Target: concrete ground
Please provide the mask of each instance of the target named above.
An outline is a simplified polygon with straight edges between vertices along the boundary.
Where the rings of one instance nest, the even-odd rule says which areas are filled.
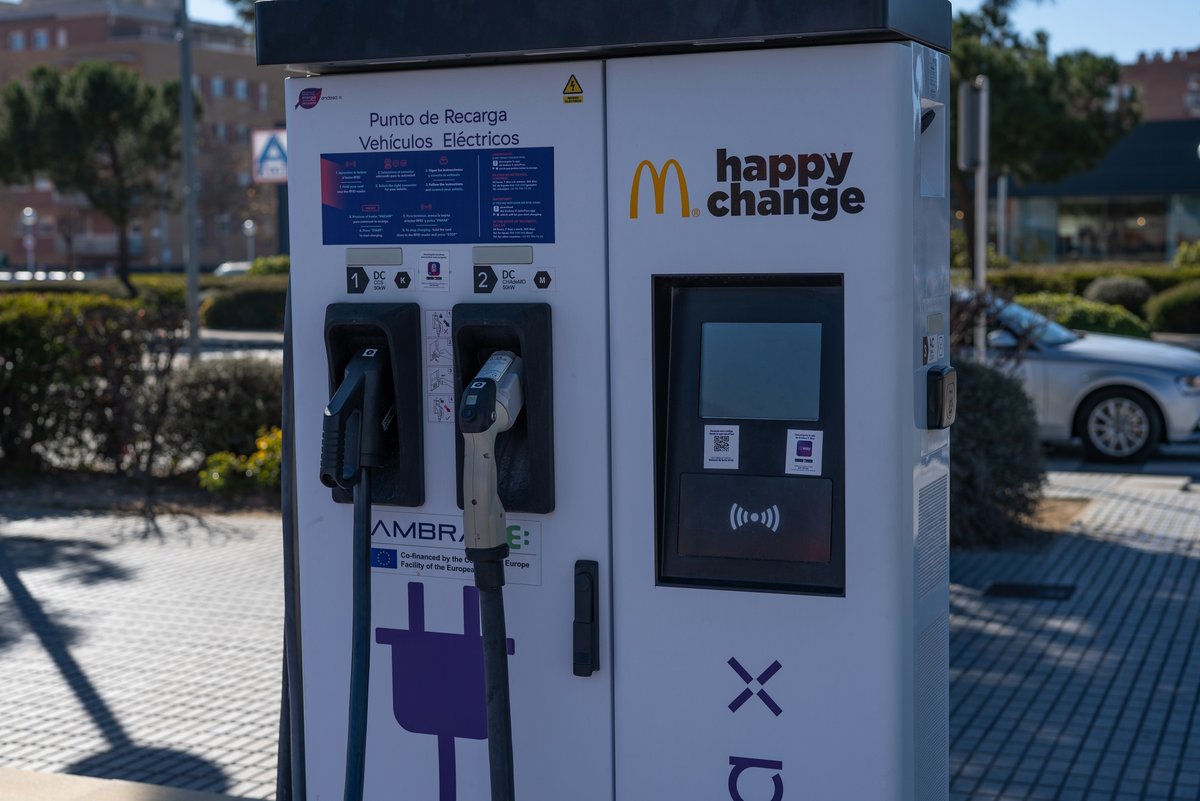
[[[14,509],[11,499],[0,513],[0,801],[201,801],[201,797],[150,797],[134,785],[76,783],[73,776],[123,780],[258,799],[274,797],[282,614],[279,518],[271,515],[163,516],[153,526],[141,517]],[[1141,468],[1137,474],[1091,470],[1068,451],[1051,454],[1049,496],[1086,501],[1072,525],[1038,549],[953,554],[951,572],[951,798],[955,801],[1200,799],[1200,662],[1200,541],[1200,494],[1187,490],[1200,462],[1187,450]],[[987,592],[1004,583],[1050,590],[1050,599],[995,597]]]
[[[1069,530],[1039,550],[953,553],[951,570],[951,800],[955,801],[1076,801],[1193,800],[1200,797],[1200,660],[1195,658],[1200,641],[1200,494],[1188,491],[1189,477],[1143,474],[1051,472],[1048,496],[1090,500]],[[1025,584],[1017,590],[1051,589],[1050,599],[988,596],[997,583]]]
[[[279,517],[267,516],[160,517],[155,526],[136,516],[57,516],[43,512],[4,509],[0,525],[0,767],[124,780],[262,799],[273,798],[280,694],[282,607]]]

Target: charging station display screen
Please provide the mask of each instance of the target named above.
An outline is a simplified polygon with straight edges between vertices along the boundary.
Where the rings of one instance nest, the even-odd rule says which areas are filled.
[[[702,324],[700,397],[700,415],[705,418],[766,420],[796,420],[809,421],[819,419],[821,380],[821,325],[816,323],[707,323]]]
[[[658,492],[657,577],[661,584],[839,595],[845,594],[845,404],[843,276],[837,274],[755,275],[659,275],[654,278],[655,334],[656,478]]]

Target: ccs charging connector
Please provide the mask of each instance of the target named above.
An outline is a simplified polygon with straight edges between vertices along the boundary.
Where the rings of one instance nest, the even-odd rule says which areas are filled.
[[[378,346],[360,348],[348,362],[342,380],[325,409],[322,436],[320,479],[326,486],[352,490],[354,506],[352,561],[352,643],[348,711],[348,725],[344,801],[361,801],[363,792],[369,680],[371,594],[370,581],[371,471],[383,464],[396,447],[397,438],[389,433],[397,413],[388,349]]]
[[[390,364],[386,349],[381,347],[366,347],[355,354],[347,365],[343,380],[325,409],[322,438],[320,479],[325,486],[352,489],[360,482],[363,467],[379,467],[395,447],[395,437],[388,435],[396,414]]]
[[[498,476],[495,449],[497,435],[509,429],[516,420],[523,406],[522,360],[510,351],[497,351],[491,355],[474,379],[469,382],[460,400],[458,418],[464,446],[463,472],[464,528],[466,556],[474,564],[475,584],[479,591],[483,641],[491,792],[493,801],[511,801],[514,796],[514,785],[506,626],[503,606],[504,560],[508,554],[505,510],[498,493]]]

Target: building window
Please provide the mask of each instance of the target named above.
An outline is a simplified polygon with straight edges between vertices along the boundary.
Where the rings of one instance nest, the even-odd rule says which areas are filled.
[[[248,125],[239,124],[236,129],[236,139],[237,143],[242,144],[248,143],[250,138]]]
[[[9,33],[8,42],[9,49],[15,52],[25,50],[25,35],[23,31],[13,31]]]
[[[191,78],[192,88],[193,94],[197,94],[197,95],[201,93],[201,79],[199,75],[193,74]]]
[[[248,99],[248,85],[246,80],[240,78],[235,80],[234,87],[234,94],[236,99],[244,101]]]
[[[49,49],[50,41],[49,31],[46,29],[35,29],[32,34],[32,48],[35,50],[45,50]]]
[[[224,143],[227,141],[227,123],[219,122],[214,124],[213,129],[214,137],[217,142]]]
[[[225,91],[225,82],[223,76],[214,76],[211,81],[211,92],[213,97],[217,98],[224,97]]]
[[[62,49],[68,47],[68,36],[66,28],[58,28],[56,32],[56,47]]]
[[[269,111],[270,89],[269,84],[265,82],[260,82],[258,85],[258,107],[259,111]]]

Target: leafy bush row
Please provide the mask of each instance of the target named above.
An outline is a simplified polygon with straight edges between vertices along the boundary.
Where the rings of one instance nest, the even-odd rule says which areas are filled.
[[[1150,337],[1151,329],[1146,323],[1123,307],[1084,299],[1071,294],[1042,292],[1028,295],[1019,295],[1013,299],[1017,304],[1027,307],[1068,328],[1110,334],[1146,338]]]
[[[1200,280],[1195,280],[1180,285],[1157,295],[1149,300],[1146,305],[1147,318],[1154,330],[1184,333],[1200,333]]]
[[[282,330],[286,305],[287,275],[260,276],[240,277],[221,290],[212,294],[203,303],[200,310],[201,324],[209,328],[243,330]]]
[[[0,450],[7,468],[35,467],[46,463],[64,467],[97,466],[126,473],[148,470],[155,456],[157,426],[164,417],[169,391],[168,377],[183,322],[183,305],[147,293],[135,300],[88,294],[0,293],[0,342],[4,343],[0,364]]]
[[[1091,264],[1083,267],[1060,266],[1017,267],[989,272],[988,284],[1002,295],[1028,294],[1048,292],[1082,295],[1090,283],[1100,278],[1114,275],[1140,279],[1146,282],[1155,293],[1164,291],[1184,282],[1200,278],[1200,265],[1182,266],[1131,264]]]
[[[0,342],[5,343],[0,360],[0,457],[6,470],[28,471],[48,467],[103,470],[127,474],[170,471],[220,451],[245,447],[261,427],[280,425],[281,367],[269,361],[230,358],[201,362],[189,368],[175,363],[183,325],[183,310],[180,305],[75,293],[21,293],[0,293]]]
[[[209,456],[199,476],[201,486],[215,494],[242,494],[253,491],[277,492],[280,487],[282,455],[282,430],[277,426],[260,430],[255,441],[257,450],[246,457],[231,451],[223,451]]]

